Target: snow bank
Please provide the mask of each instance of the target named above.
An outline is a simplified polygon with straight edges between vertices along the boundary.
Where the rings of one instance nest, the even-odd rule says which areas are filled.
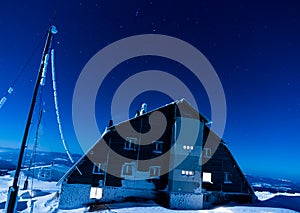
[[[116,205],[108,210],[101,210],[96,212],[99,213],[107,213],[111,212],[116,213],[154,213],[152,212],[159,213],[178,213],[176,212],[185,213],[296,213],[295,211],[284,209],[279,208],[249,207],[245,206],[235,207],[221,207],[216,209],[210,210],[172,210],[164,208],[160,206],[140,207],[129,207],[131,206],[126,207],[123,203],[121,208]],[[84,212],[88,210],[83,208],[81,209],[71,210],[67,210],[63,211],[59,210],[58,213],[65,213]],[[134,203],[130,203],[127,205],[134,205]]]
[[[257,191],[255,191],[255,194],[258,198],[258,200],[263,201],[265,201],[272,198],[276,196],[282,195],[283,196],[299,196],[300,198],[300,193],[285,193],[287,192],[281,193],[273,193],[266,191],[261,192]]]
[[[213,212],[232,213],[296,213],[296,211],[286,209],[278,208],[259,207],[253,207],[242,206],[238,207],[233,207],[223,208],[225,207],[218,208],[214,210],[209,211],[205,211],[210,213]],[[205,212],[204,210],[203,212]]]
[[[0,180],[0,203],[4,201],[6,201],[7,194],[9,186],[13,185],[12,184],[12,178],[8,175],[4,176],[2,176]]]

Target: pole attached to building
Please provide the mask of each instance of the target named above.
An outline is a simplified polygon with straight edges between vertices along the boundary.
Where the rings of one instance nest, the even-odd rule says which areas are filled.
[[[45,66],[45,58],[49,51],[53,35],[57,33],[56,27],[52,25],[49,30],[48,33],[47,38],[43,52],[42,59],[35,85],[33,96],[31,103],[30,109],[22,141],[18,160],[16,171],[14,176],[13,185],[9,187],[9,188],[6,205],[5,204],[5,209],[7,213],[14,213],[16,209],[17,198],[18,192],[18,185],[19,177],[25,149],[29,131],[36,101],[40,83],[41,81],[43,70]]]

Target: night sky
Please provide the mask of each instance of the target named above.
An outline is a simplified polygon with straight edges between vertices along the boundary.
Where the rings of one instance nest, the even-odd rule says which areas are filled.
[[[224,89],[227,107],[227,122],[223,137],[244,172],[249,174],[289,179],[300,181],[299,161],[300,139],[299,133],[300,111],[300,80],[300,1],[195,1],[152,1],[148,0],[132,1],[107,1],[103,0],[77,1],[0,1],[0,98],[6,95],[7,101],[0,110],[0,147],[20,147],[38,69],[47,31],[52,22],[59,30],[53,41],[55,56],[58,98],[64,134],[71,153],[81,153],[72,124],[72,99],[75,85],[81,71],[91,57],[104,47],[120,39],[139,34],[163,34],[181,39],[191,44],[204,54],[216,70]],[[201,113],[210,118],[210,107],[207,95],[199,82],[195,81],[187,69],[176,62],[152,56],[130,59],[116,67],[106,78],[98,93],[96,105],[96,115],[99,128],[102,133],[110,118],[110,103],[115,90],[128,77],[143,70],[156,69],[172,73],[185,82],[194,93]],[[41,99],[45,102],[45,112],[42,119],[38,150],[63,151],[58,132],[55,113],[49,68],[46,85]],[[147,102],[149,111],[172,101],[169,96],[156,92],[146,92],[138,96],[130,106],[130,111],[120,111],[120,117],[133,116],[142,103]],[[33,123],[28,143],[29,148],[33,143],[38,112],[34,113]],[[15,83],[13,95],[5,94],[23,68],[22,74]]]

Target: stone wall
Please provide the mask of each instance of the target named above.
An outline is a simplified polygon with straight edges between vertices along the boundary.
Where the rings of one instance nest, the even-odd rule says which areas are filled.
[[[183,209],[181,210],[187,209],[191,210],[193,209],[197,210],[198,209],[203,209],[203,194],[184,193],[180,193],[172,192],[169,195],[170,199],[169,203],[169,207],[172,209]]]
[[[86,206],[91,203],[96,202],[96,199],[90,199],[90,193],[91,185],[87,184],[68,184],[65,182],[63,182],[60,192],[59,201],[59,209],[67,209],[78,208]],[[129,198],[146,199],[154,199],[156,194],[154,190],[145,190],[128,188],[120,187],[105,187],[103,190],[103,194],[101,199],[97,200],[98,203],[109,203],[119,201],[117,202],[128,200]]]
[[[60,190],[59,201],[59,208],[62,209],[71,209],[78,208],[82,207],[91,202],[90,195],[90,191],[91,185],[85,184],[68,184],[65,182],[63,182]]]

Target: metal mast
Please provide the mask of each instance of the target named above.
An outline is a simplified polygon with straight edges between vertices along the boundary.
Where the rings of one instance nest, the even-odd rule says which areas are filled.
[[[16,209],[17,198],[18,192],[18,182],[22,163],[25,149],[29,131],[33,114],[39,87],[42,77],[43,70],[45,67],[45,60],[49,51],[53,35],[57,33],[56,27],[52,25],[49,29],[48,33],[47,38],[43,52],[42,59],[35,85],[33,96],[31,103],[30,109],[22,141],[16,171],[14,176],[13,185],[9,187],[9,188],[6,205],[5,204],[5,209],[7,213],[14,213]]]

